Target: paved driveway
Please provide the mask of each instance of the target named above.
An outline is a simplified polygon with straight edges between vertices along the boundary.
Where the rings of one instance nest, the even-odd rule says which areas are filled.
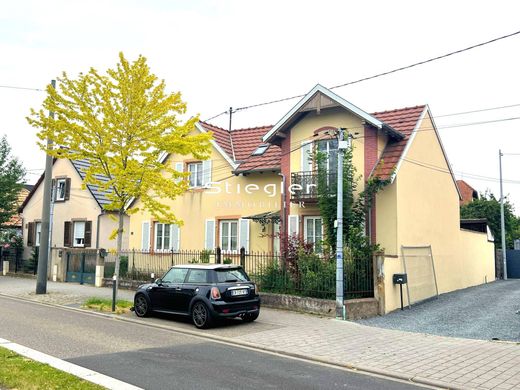
[[[446,336],[487,340],[495,339],[520,342],[520,279],[512,279],[505,281],[500,281],[440,295],[439,299],[435,299],[415,305],[411,309],[397,310],[385,316],[357,321],[361,324],[384,328],[397,329],[405,331],[425,333]]]

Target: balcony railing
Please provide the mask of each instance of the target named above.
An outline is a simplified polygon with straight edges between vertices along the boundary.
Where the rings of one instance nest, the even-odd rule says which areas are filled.
[[[315,203],[318,201],[318,186],[319,176],[318,171],[306,171],[302,172],[295,172],[291,173],[291,182],[290,201],[296,203],[302,202]],[[336,192],[336,188],[337,176],[336,172],[325,173],[324,179],[328,190]]]

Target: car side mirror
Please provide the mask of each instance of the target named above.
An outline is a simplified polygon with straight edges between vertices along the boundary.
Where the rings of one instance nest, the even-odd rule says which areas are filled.
[[[162,285],[162,280],[161,278],[157,278],[154,283],[158,285]]]

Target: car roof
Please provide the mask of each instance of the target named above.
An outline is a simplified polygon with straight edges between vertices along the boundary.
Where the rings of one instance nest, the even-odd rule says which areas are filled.
[[[239,265],[233,264],[186,264],[182,265],[176,265],[170,268],[179,268],[200,269],[213,269],[211,270],[220,269],[232,269],[243,268]]]

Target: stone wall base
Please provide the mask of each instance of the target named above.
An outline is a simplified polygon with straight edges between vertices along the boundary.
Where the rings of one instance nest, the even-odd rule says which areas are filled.
[[[335,301],[322,299],[295,296],[289,295],[266,293],[260,293],[262,300],[262,305],[274,308],[299,311],[328,316],[335,317]],[[348,320],[352,320],[373,317],[378,315],[378,301],[374,298],[365,298],[361,299],[356,299],[345,301]]]

